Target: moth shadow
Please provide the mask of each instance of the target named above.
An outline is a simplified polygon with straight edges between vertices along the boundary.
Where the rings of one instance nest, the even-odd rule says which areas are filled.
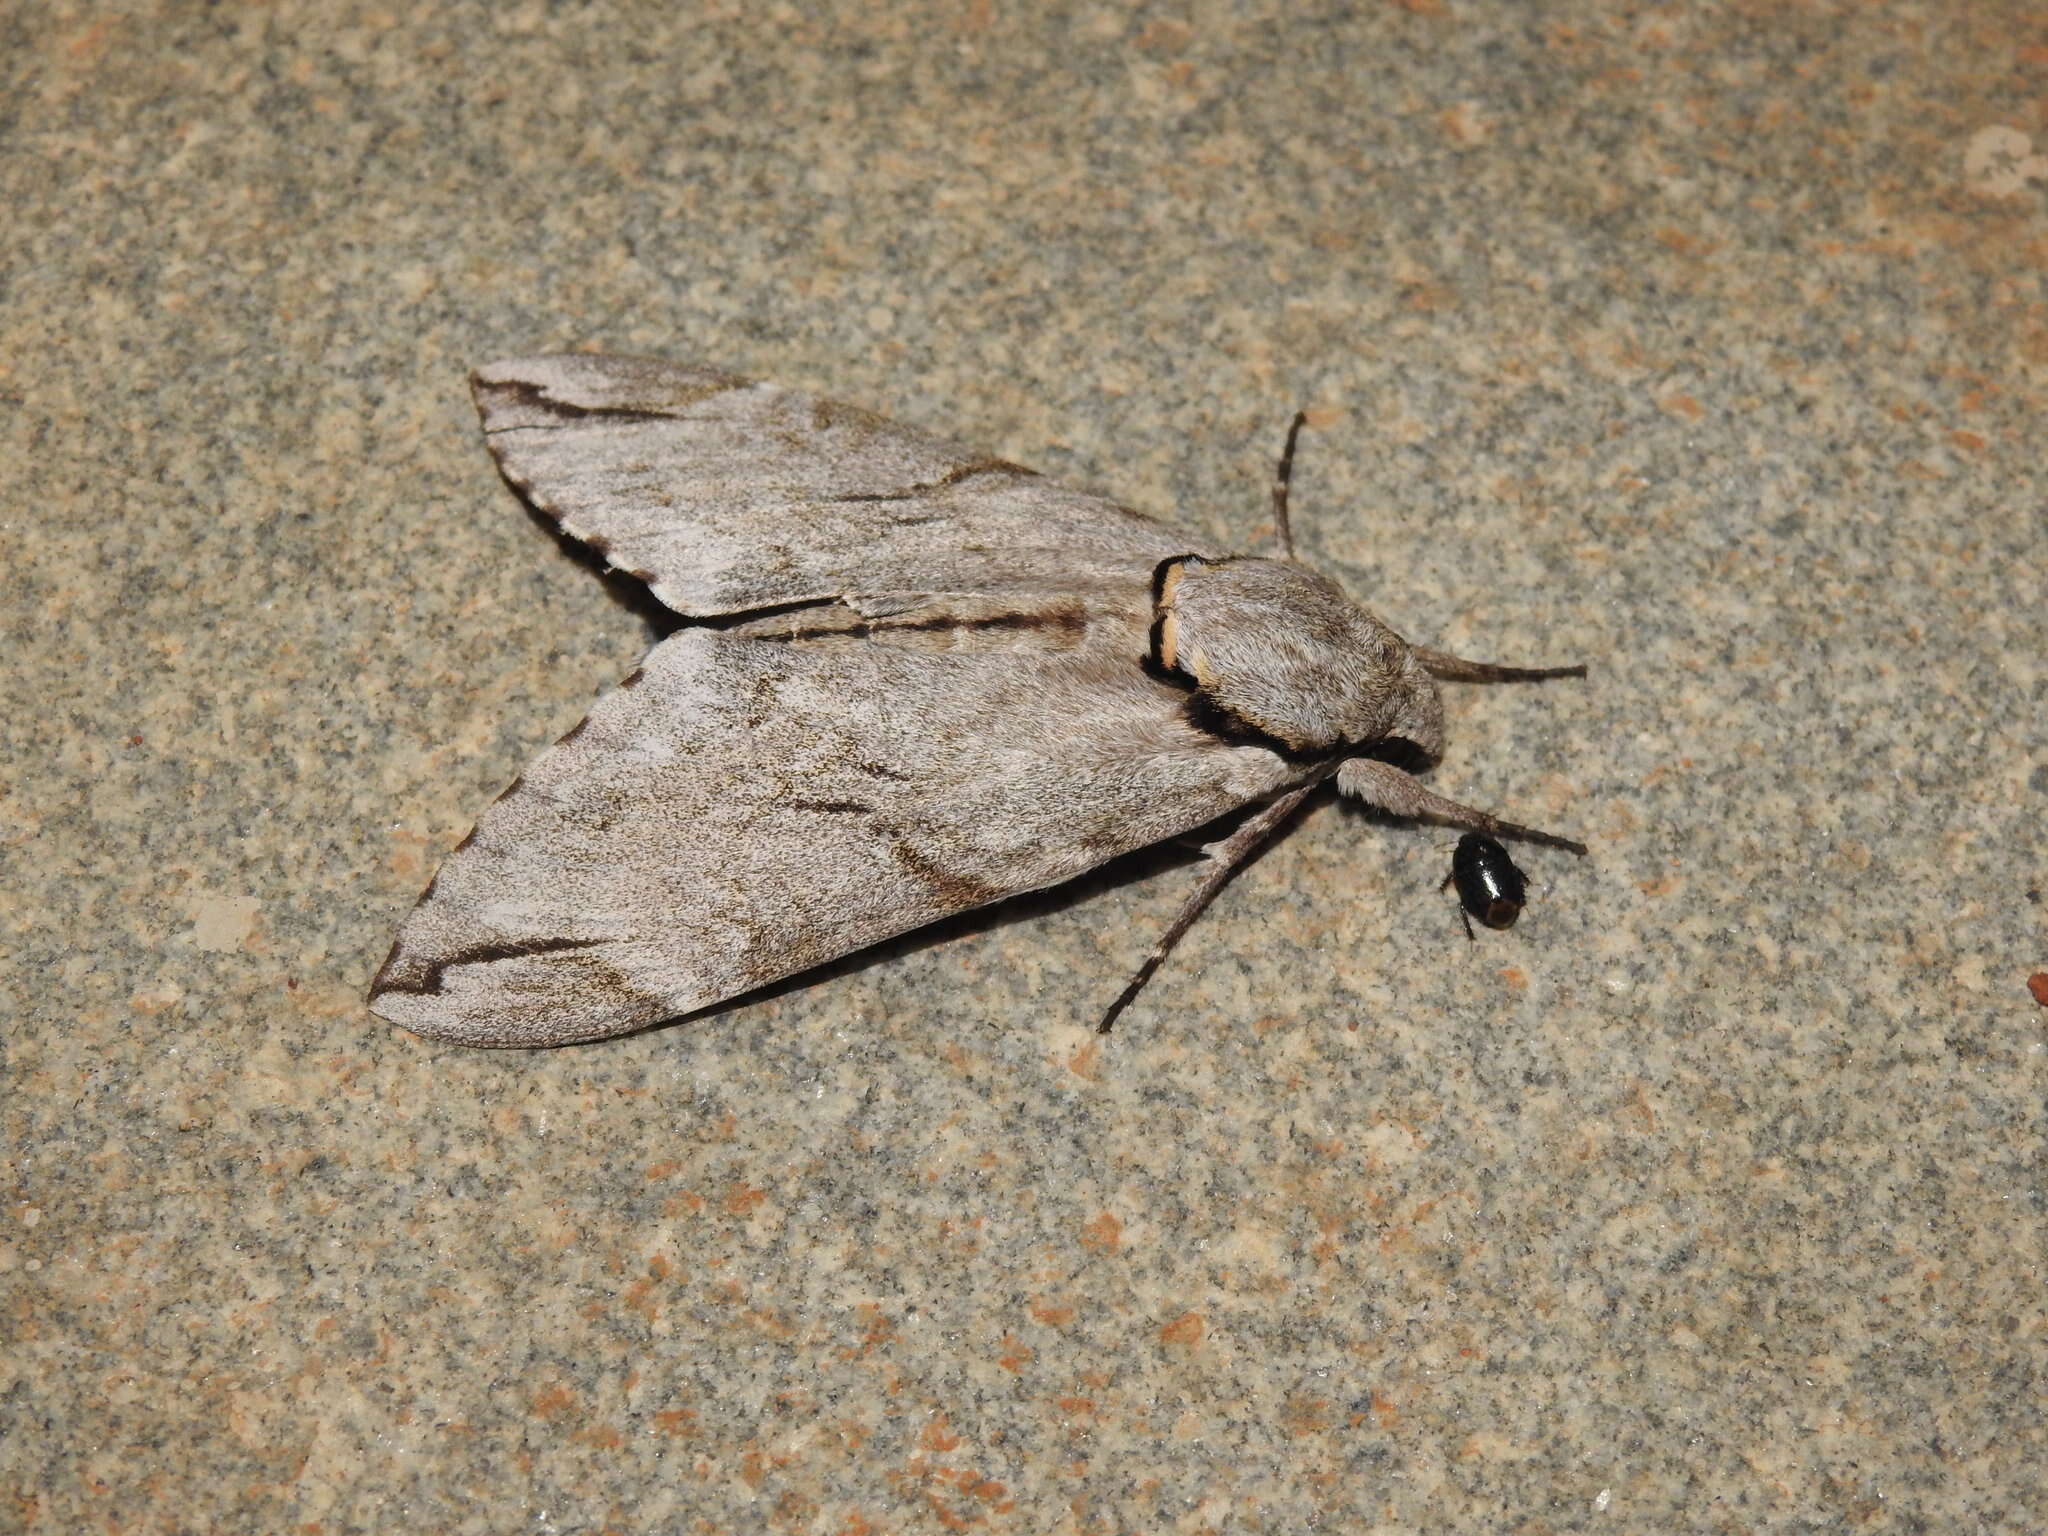
[[[1037,918],[1204,861],[1201,845],[1225,836],[1237,823],[1260,808],[1256,805],[1236,809],[1178,838],[1132,851],[1058,885],[1023,893],[934,922],[710,1006],[647,1026],[647,1031],[662,1030],[796,993],[895,959]],[[1105,973],[1104,1007],[1150,951],[1157,934],[1135,935],[1126,971]],[[1327,797],[1327,791],[1310,796],[1256,853],[1239,866],[1239,873],[1265,856],[1311,807]]]

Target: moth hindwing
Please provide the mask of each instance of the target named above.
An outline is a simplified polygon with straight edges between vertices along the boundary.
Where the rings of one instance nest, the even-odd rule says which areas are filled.
[[[423,1035],[474,1045],[535,1047],[603,1038],[704,1008],[950,914],[1048,885],[1251,805],[1266,806],[1213,848],[1220,859],[1166,942],[1310,788],[1327,777],[1396,811],[1557,842],[1434,796],[1390,763],[1359,756],[1401,743],[1429,758],[1442,744],[1435,664],[1482,666],[1410,647],[1318,574],[1290,561],[1224,556],[1157,520],[847,406],[718,371],[638,359],[563,354],[492,364],[472,377],[484,434],[504,476],[534,508],[687,620],[488,808],[429,883],[370,989],[372,1010]]]

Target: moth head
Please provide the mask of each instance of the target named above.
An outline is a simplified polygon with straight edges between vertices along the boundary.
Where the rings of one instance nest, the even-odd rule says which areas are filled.
[[[1401,638],[1348,598],[1334,582],[1294,562],[1243,557],[1216,560],[1190,554],[1167,559],[1155,570],[1151,660],[1192,685],[1200,702],[1229,725],[1274,740],[1290,751],[1307,754],[1395,739],[1423,758],[1434,759],[1442,744],[1441,705],[1434,682]]]
[[[1401,746],[1418,767],[1431,766],[1440,758],[1443,744],[1443,714],[1440,694],[1435,681],[1417,657],[1402,643],[1402,664],[1393,713],[1388,717],[1378,739]]]

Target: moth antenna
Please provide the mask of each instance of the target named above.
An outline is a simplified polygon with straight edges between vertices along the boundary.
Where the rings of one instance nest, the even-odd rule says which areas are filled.
[[[1277,539],[1285,559],[1293,560],[1295,556],[1289,517],[1289,491],[1298,436],[1308,419],[1307,410],[1297,411],[1289,428],[1272,487],[1273,512]]]
[[[1583,842],[1509,822],[1432,792],[1397,766],[1376,759],[1350,758],[1337,771],[1339,792],[1356,797],[1393,815],[1411,818],[1430,818],[1500,838],[1516,839],[1557,847],[1582,856],[1589,850]]]
[[[1097,1027],[1097,1034],[1108,1034],[1119,1015],[1134,1000],[1170,952],[1232,875],[1263,845],[1320,781],[1322,776],[1274,800],[1208,850],[1213,864],[1127,985],[1106,1012]]]
[[[1432,676],[1441,680],[1467,682],[1537,681],[1561,678],[1583,678],[1587,676],[1586,664],[1544,668],[1526,668],[1472,660],[1429,648],[1411,645],[1410,650]]]

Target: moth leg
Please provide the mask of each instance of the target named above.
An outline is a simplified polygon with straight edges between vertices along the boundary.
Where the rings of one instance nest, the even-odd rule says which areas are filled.
[[[1397,766],[1376,759],[1352,758],[1345,761],[1336,774],[1340,793],[1352,795],[1395,816],[1433,819],[1500,838],[1520,839],[1560,848],[1582,856],[1588,851],[1585,843],[1505,821],[1432,792]]]
[[[1527,668],[1470,660],[1426,647],[1411,645],[1410,650],[1432,676],[1442,680],[1468,682],[1535,681],[1570,677],[1583,678],[1588,674],[1585,664],[1545,668]]]
[[[1289,428],[1271,491],[1276,535],[1284,557],[1293,561],[1295,554],[1289,518],[1288,499],[1297,439],[1308,418],[1306,410],[1297,412]]]
[[[1240,866],[1259,849],[1319,782],[1320,778],[1274,800],[1246,820],[1227,837],[1209,847],[1210,868],[1129,983],[1105,1013],[1097,1028],[1098,1034],[1107,1034],[1122,1011],[1132,1002],[1184,934]]]

